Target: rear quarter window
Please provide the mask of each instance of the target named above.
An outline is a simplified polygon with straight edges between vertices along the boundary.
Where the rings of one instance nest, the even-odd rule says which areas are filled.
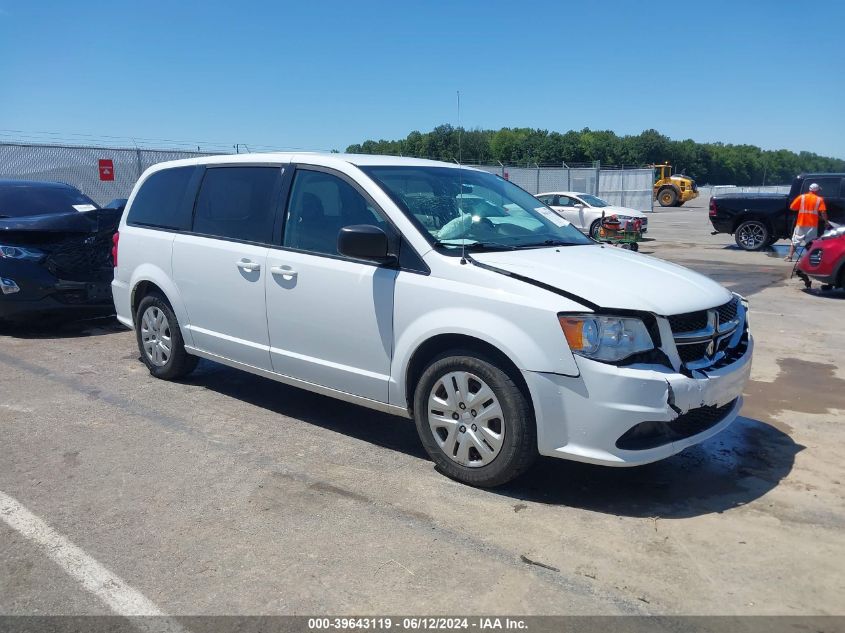
[[[144,181],[132,202],[127,219],[127,224],[177,230],[186,230],[190,229],[194,190],[193,181],[195,175],[202,168],[194,167],[178,167],[155,172]]]
[[[834,177],[824,176],[814,178],[810,177],[805,179],[802,185],[802,189],[801,193],[807,193],[811,184],[818,184],[821,189],[820,194],[823,198],[838,198],[842,196],[843,179],[840,177]]]
[[[280,167],[228,166],[207,169],[197,199],[193,225],[193,233],[236,240],[266,244],[272,243],[274,223],[277,215],[282,173]]]

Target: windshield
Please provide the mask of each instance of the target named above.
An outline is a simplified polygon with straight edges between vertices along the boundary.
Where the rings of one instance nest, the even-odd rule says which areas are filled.
[[[610,206],[609,203],[595,196],[587,194],[583,194],[580,196],[582,200],[592,207],[601,208]]]
[[[592,244],[590,240],[568,222],[524,190],[493,174],[474,170],[447,167],[407,166],[368,166],[361,169],[374,179],[423,232],[433,245],[456,251],[462,248],[516,248],[561,245]]]
[[[12,218],[36,215],[95,210],[98,206],[92,200],[77,190],[69,187],[46,186],[35,183],[31,185],[22,185],[0,186],[0,218]]]

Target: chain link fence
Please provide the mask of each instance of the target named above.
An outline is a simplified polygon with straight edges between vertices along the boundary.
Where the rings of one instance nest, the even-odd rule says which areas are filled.
[[[41,181],[57,181],[75,186],[99,204],[103,205],[115,198],[127,198],[141,174],[150,166],[161,162],[207,155],[212,154],[197,152],[119,148],[47,145],[30,145],[1,143],[0,148],[0,178]]]
[[[42,181],[58,181],[73,185],[101,205],[115,198],[127,198],[142,172],[152,165],[166,161],[212,155],[221,153],[106,147],[0,143],[0,178]],[[562,191],[570,191],[597,195],[612,204],[633,208],[642,211],[652,211],[653,173],[651,169],[602,169],[598,167],[526,167],[473,165],[478,168],[500,175],[533,194]]]

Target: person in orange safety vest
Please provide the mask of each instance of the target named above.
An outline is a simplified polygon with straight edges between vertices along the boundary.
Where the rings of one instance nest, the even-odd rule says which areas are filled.
[[[829,225],[826,210],[825,201],[819,193],[821,190],[818,184],[812,183],[809,187],[809,191],[795,198],[790,205],[790,210],[799,212],[797,218],[788,253],[784,260],[791,262],[796,248],[807,243],[816,237],[820,215],[826,226]]]

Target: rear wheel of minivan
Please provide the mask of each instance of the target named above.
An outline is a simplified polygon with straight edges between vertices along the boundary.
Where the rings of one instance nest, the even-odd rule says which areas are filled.
[[[152,375],[165,380],[173,380],[186,376],[197,366],[198,358],[187,353],[185,349],[178,321],[168,302],[160,294],[149,294],[140,301],[135,318],[136,339],[142,359]]]
[[[467,350],[438,356],[424,371],[416,388],[414,400],[414,416],[420,438],[429,455],[443,473],[461,482],[480,487],[491,487],[504,484],[527,470],[537,457],[536,425],[528,398],[509,373],[487,359]]]

